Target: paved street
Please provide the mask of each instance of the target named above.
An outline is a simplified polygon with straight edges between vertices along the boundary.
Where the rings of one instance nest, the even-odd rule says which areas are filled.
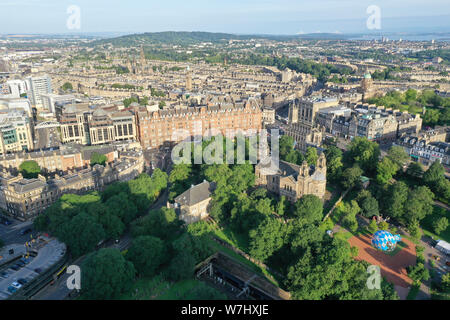
[[[48,149],[54,147],[58,147],[59,145],[59,137],[56,128],[45,128],[41,129],[37,129],[35,130],[36,134],[36,138],[35,149]]]
[[[7,226],[0,224],[0,237],[5,243],[5,245],[12,244],[17,244],[15,243],[23,244],[31,239],[31,233],[23,235],[20,234],[20,231],[27,228],[32,227],[32,221],[22,222],[18,221],[8,217],[8,218],[12,223],[11,225]],[[35,233],[32,234],[35,235]]]

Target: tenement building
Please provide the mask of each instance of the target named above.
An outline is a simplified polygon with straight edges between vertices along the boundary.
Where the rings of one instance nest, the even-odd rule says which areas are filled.
[[[315,166],[310,166],[305,160],[301,166],[283,161],[280,161],[277,170],[275,165],[268,165],[263,162],[261,162],[255,166],[256,185],[263,186],[269,191],[285,197],[291,202],[295,202],[300,198],[305,195],[311,194],[323,199],[326,191],[326,158],[322,152]]]
[[[14,176],[5,169],[0,174],[0,208],[9,215],[17,219],[24,221],[32,218],[41,213],[57,200],[64,194],[69,193],[73,193],[80,194],[95,190],[101,190],[108,184],[118,181],[127,181],[135,178],[143,172],[144,166],[143,151],[136,151],[135,155],[130,155],[131,150],[127,156],[109,163],[104,167],[98,164],[97,165],[76,171],[71,171],[61,176],[57,175],[52,179],[47,180],[41,175],[36,179],[24,179],[21,174]]]
[[[262,111],[260,107],[249,102],[240,104],[236,103],[222,104],[174,109],[162,110],[151,112],[142,107],[136,114],[136,121],[138,128],[138,138],[143,148],[157,148],[161,146],[166,142],[175,142],[183,140],[186,136],[180,132],[184,132],[191,136],[203,134],[210,129],[213,134],[220,132],[223,136],[232,131],[237,131],[260,130],[262,127]]]
[[[107,162],[112,162],[118,157],[117,153],[112,146],[102,146],[88,147],[79,145],[70,144],[64,145],[55,150],[47,150],[28,152],[20,152],[12,154],[0,155],[0,166],[9,170],[18,170],[20,165],[25,161],[35,161],[43,171],[50,172],[57,172],[78,169],[88,166],[90,163],[90,158],[93,152],[105,155],[107,159]]]

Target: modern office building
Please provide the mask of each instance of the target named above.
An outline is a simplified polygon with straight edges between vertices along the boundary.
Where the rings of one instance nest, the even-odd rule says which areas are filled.
[[[34,106],[38,109],[44,109],[44,103],[42,97],[42,95],[52,94],[52,89],[51,78],[47,75],[42,76],[37,76],[29,77],[25,79],[27,86],[27,90],[28,96],[33,106]]]

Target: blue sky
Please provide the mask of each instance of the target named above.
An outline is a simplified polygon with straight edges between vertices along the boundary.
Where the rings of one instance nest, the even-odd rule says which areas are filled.
[[[251,33],[268,34],[289,34],[319,32],[336,32],[340,33],[359,32],[367,32],[366,21],[369,15],[365,12],[369,5],[378,5],[381,10],[381,32],[399,32],[435,31],[450,32],[450,0],[321,0],[157,0],[0,0],[0,34],[13,33],[60,33],[83,32],[153,32],[170,30],[175,31],[200,31],[223,32],[247,34]],[[81,30],[70,30],[65,26],[69,16],[67,10],[70,5],[77,5],[81,11]]]

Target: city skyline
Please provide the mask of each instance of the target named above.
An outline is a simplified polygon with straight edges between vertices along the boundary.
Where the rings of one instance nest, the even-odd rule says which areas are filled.
[[[419,1],[397,1],[393,3],[386,1],[342,1],[326,0],[313,3],[287,0],[277,1],[268,0],[260,1],[249,0],[244,2],[234,0],[225,2],[200,0],[187,2],[176,0],[162,3],[153,1],[148,2],[139,0],[125,3],[101,0],[91,3],[85,0],[73,1],[35,0],[5,1],[0,2],[0,29],[3,34],[19,33],[30,34],[48,34],[114,32],[131,33],[173,31],[195,31],[218,32],[241,34],[269,34],[288,35],[310,33],[351,33],[396,32],[450,32],[450,6],[447,1],[433,0],[426,3]],[[373,5],[380,7],[381,29],[369,30],[366,23],[370,15],[366,9]],[[77,6],[80,11],[80,28],[71,29],[67,28],[67,22],[72,13],[67,10],[72,6]]]

